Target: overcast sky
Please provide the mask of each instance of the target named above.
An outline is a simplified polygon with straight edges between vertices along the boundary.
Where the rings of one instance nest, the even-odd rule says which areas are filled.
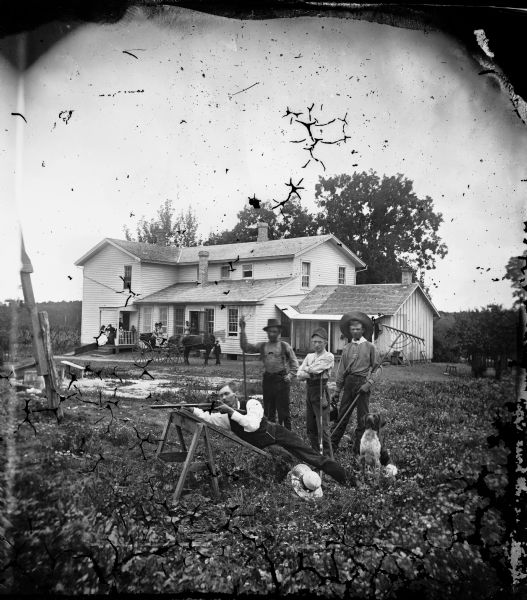
[[[314,210],[314,187],[319,177],[372,169],[381,175],[402,174],[413,181],[418,196],[431,196],[445,220],[439,232],[450,251],[430,277],[434,302],[441,311],[474,308],[493,302],[511,306],[510,282],[491,282],[502,275],[509,257],[522,252],[522,220],[525,216],[527,133],[507,98],[453,40],[440,33],[428,33],[345,19],[308,18],[249,21],[231,20],[172,7],[152,20],[136,9],[118,25],[85,25],[75,30],[32,65],[24,76],[24,104],[17,103],[17,76],[11,67],[0,57],[0,105],[2,214],[9,259],[0,282],[0,299],[20,297],[16,222],[20,221],[34,269],[33,282],[37,301],[82,298],[82,271],[72,263],[104,237],[123,238],[123,225],[132,226],[141,215],[152,217],[163,200],[171,198],[177,209],[192,205],[199,217],[201,235],[233,226],[248,196],[283,199],[287,192],[285,181],[303,179],[302,203]],[[323,146],[318,154],[328,169],[313,161],[304,169],[308,156],[302,145],[289,143],[305,136],[301,126],[282,117],[287,106],[303,113],[314,101],[319,122],[348,114],[347,144]],[[24,172],[17,192],[13,175],[17,149],[22,147],[19,172]],[[27,124],[11,114],[22,106]],[[339,132],[328,127],[328,137]],[[21,139],[16,144],[17,122]]]

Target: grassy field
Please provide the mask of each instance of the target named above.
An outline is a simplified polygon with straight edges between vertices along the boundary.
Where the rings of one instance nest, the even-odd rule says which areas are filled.
[[[283,473],[266,460],[214,436],[212,441],[220,470],[221,502],[212,501],[208,480],[198,475],[177,507],[170,503],[180,467],[155,460],[154,454],[166,415],[149,408],[150,403],[172,399],[172,394],[159,388],[149,399],[134,399],[83,388],[63,401],[65,418],[59,426],[41,402],[3,391],[12,401],[2,403],[2,423],[11,405],[15,418],[15,434],[3,425],[2,453],[16,445],[16,469],[4,466],[4,477],[14,485],[3,490],[2,504],[9,507],[6,535],[0,547],[4,564],[0,580],[0,592],[41,593],[147,593],[186,592],[279,594],[302,593],[368,598],[416,597],[496,599],[505,588],[509,572],[504,543],[509,533],[506,519],[508,451],[501,443],[488,444],[497,417],[508,423],[513,381],[474,380],[463,373],[456,377],[443,375],[444,365],[431,364],[412,367],[386,367],[372,395],[371,408],[387,414],[386,442],[399,472],[397,479],[350,489],[324,478],[324,498],[313,504],[298,499],[283,479]],[[241,378],[241,362],[227,361],[222,366],[153,367],[152,376],[185,388],[187,398],[199,398],[199,388],[209,388],[217,378]],[[90,365],[122,391],[141,374],[141,369],[120,360],[115,376],[110,376],[116,361],[94,362]],[[294,429],[304,437],[304,388],[296,381],[291,389]],[[247,368],[250,379],[259,378],[260,364],[249,361]],[[349,447],[337,455],[342,464],[353,464]],[[74,393],[75,381],[66,396]]]

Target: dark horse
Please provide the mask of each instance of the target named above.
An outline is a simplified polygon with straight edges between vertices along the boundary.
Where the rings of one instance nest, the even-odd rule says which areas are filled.
[[[203,334],[191,335],[187,335],[183,336],[179,335],[170,337],[168,341],[168,345],[175,345],[179,347],[183,347],[184,355],[184,364],[189,366],[189,357],[191,350],[205,350],[205,356],[204,365],[207,367],[210,353],[215,343],[215,335],[207,333],[201,333]]]

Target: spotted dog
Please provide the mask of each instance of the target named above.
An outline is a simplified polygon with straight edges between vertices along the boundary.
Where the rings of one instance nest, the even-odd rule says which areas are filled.
[[[381,464],[381,449],[380,432],[386,421],[384,417],[379,414],[373,413],[368,413],[364,418],[364,422],[365,430],[360,441],[360,462],[363,476],[365,476],[367,466],[371,468],[375,475],[375,480],[379,479]]]

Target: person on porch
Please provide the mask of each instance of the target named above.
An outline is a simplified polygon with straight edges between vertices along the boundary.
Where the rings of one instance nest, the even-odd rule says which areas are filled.
[[[281,323],[276,319],[268,319],[267,326],[263,328],[268,337],[268,341],[255,344],[248,343],[246,332],[246,323],[243,315],[239,322],[240,328],[240,346],[244,352],[258,354],[264,366],[263,379],[263,401],[264,413],[267,419],[274,422],[278,414],[278,423],[291,431],[290,406],[290,386],[292,378],[298,370],[298,360],[291,346],[286,342],[280,339],[282,328]]]
[[[311,341],[314,352],[307,354],[297,372],[297,379],[306,381],[307,392],[306,399],[306,425],[308,438],[313,449],[320,451],[320,437],[322,436],[324,454],[333,458],[330,434],[329,406],[327,385],[331,370],[334,365],[334,355],[326,350],[326,345],[328,338],[327,332],[323,327],[316,328],[311,337]]]
[[[344,337],[351,341],[343,348],[342,355],[336,374],[336,387],[333,397],[333,401],[338,401],[341,391],[343,390],[342,398],[338,410],[339,420],[357,396],[357,424],[353,449],[354,454],[359,455],[361,437],[365,430],[364,418],[369,412],[369,404],[370,392],[373,381],[372,376],[380,367],[379,357],[374,344],[370,341],[373,330],[373,323],[366,313],[358,312],[344,314],[340,322],[340,328]],[[350,411],[346,418],[332,431],[331,440],[334,453],[336,451],[346,428],[353,411]]]

